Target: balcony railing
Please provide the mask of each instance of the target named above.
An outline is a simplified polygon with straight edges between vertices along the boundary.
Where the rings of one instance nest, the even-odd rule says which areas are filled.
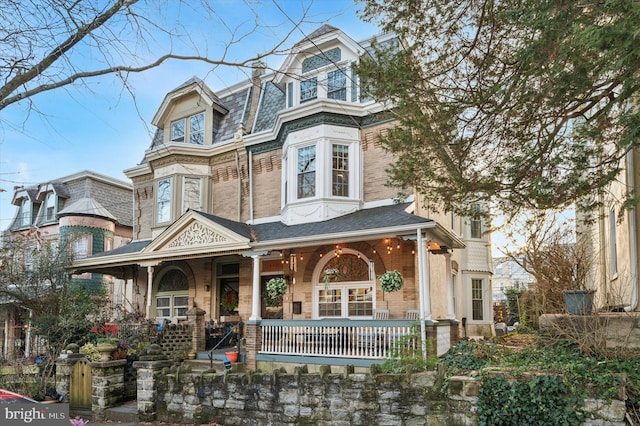
[[[374,359],[383,359],[394,355],[399,350],[415,349],[419,346],[418,339],[419,334],[416,330],[417,321],[401,320],[337,320],[261,320],[262,344],[260,352],[264,354],[310,356]]]

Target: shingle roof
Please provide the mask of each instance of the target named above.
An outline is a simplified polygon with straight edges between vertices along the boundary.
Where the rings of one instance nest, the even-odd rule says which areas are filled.
[[[133,241],[128,244],[124,245],[112,250],[98,253],[92,255],[91,258],[95,258],[107,256],[127,254],[137,253],[141,251],[153,241],[149,239],[147,240],[143,240]]]
[[[253,242],[266,242],[274,240],[291,239],[303,237],[310,237],[378,229],[391,227],[422,224],[432,222],[430,219],[414,215],[405,211],[409,203],[403,203],[387,206],[365,209],[339,217],[320,222],[315,222],[289,226],[279,222],[250,225],[199,212],[202,216],[248,238]]]

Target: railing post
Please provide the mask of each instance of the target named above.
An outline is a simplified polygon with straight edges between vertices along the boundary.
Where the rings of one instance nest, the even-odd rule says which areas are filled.
[[[245,346],[245,365],[248,370],[257,370],[257,361],[256,357],[262,346],[262,337],[260,321],[249,320],[244,325],[244,334],[246,343]]]
[[[188,322],[192,325],[192,349],[197,352],[200,351],[204,351],[206,348],[206,334],[204,320],[205,311],[197,307],[194,307],[187,311]]]

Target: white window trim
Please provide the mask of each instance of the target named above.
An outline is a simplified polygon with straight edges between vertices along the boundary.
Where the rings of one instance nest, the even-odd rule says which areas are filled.
[[[313,142],[291,146],[287,149],[294,161],[289,161],[289,156],[283,157],[283,172],[286,176],[283,180],[283,208],[286,203],[306,202],[310,200],[323,199],[352,200],[360,200],[362,191],[361,186],[361,156],[359,152],[360,145],[358,141],[346,141],[324,138]],[[316,158],[315,177],[316,187],[314,196],[298,198],[298,150],[314,145],[316,149]],[[332,190],[332,167],[333,145],[341,145],[348,146],[348,175],[349,196],[334,196]]]
[[[325,289],[325,285],[320,278],[324,272],[326,265],[335,257],[335,253],[332,251],[325,254],[316,266],[312,275],[312,280],[314,287],[312,297],[312,319],[320,319],[324,318],[329,319],[345,318],[362,319],[372,319],[372,316],[366,316],[348,317],[348,289],[353,288],[363,288],[372,287],[372,310],[376,310],[376,292],[376,282],[375,275],[367,281],[355,281],[333,282],[329,282],[329,289],[342,288],[341,311],[345,314],[340,317],[319,317],[319,295],[320,291]],[[350,254],[358,256],[368,265],[372,265],[371,260],[366,257],[363,253],[349,248],[342,248],[342,254]]]
[[[200,111],[193,114],[187,115],[187,116],[170,121],[169,125],[168,138],[170,143],[182,144],[194,146],[202,146],[206,144],[207,124],[206,115],[204,111]],[[203,139],[202,137],[203,144],[196,144],[191,142],[191,119],[197,116],[202,114],[203,118],[203,127],[202,131]],[[179,122],[183,122],[184,132],[181,140],[174,140],[173,135],[173,124]]]
[[[154,294],[153,309],[152,313],[157,314],[158,307],[157,304],[157,299],[167,297],[170,299],[169,313],[171,314],[168,316],[161,316],[155,315],[155,319],[166,319],[170,321],[174,319],[179,320],[183,320],[187,319],[187,316],[173,316],[174,309],[176,305],[174,303],[174,297],[187,297],[187,305],[185,305],[188,309],[188,303],[189,291],[183,291],[167,292],[162,292]]]
[[[491,284],[486,276],[470,276],[468,279],[468,300],[467,323],[480,324],[487,323],[491,321],[490,309],[492,301],[492,289]],[[473,320],[473,280],[482,280],[482,294],[483,320]]]
[[[346,77],[346,100],[340,102],[351,102],[355,103],[360,101],[357,94],[356,99],[352,99],[352,84],[358,84],[352,80],[352,61],[344,59],[336,63],[328,64],[303,74],[298,79],[285,80],[285,87],[288,87],[287,83],[293,82],[293,104],[290,108],[294,108],[304,104],[318,100],[330,100],[328,96],[328,73],[333,71],[344,70]],[[309,80],[315,77],[317,78],[316,93],[316,97],[302,101],[301,96],[301,83]],[[359,93],[359,86],[357,91]]]

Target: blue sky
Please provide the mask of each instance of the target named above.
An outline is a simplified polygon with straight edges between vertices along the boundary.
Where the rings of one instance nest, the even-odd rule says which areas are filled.
[[[215,92],[248,78],[248,72],[243,69],[219,67],[212,72],[210,65],[193,62],[172,61],[144,73],[131,75],[128,82],[136,100],[113,75],[89,80],[81,86],[72,86],[37,95],[31,99],[32,106],[26,102],[5,108],[0,116],[0,230],[6,229],[17,209],[10,204],[14,186],[36,184],[85,170],[89,170],[129,182],[122,171],[138,164],[149,146],[153,130],[150,123],[165,94],[194,76],[201,77]],[[230,60],[243,60],[269,50],[292,30],[291,20],[299,21],[304,9],[309,9],[305,23],[293,31],[284,47],[289,47],[325,23],[338,27],[359,42],[380,32],[376,25],[363,22],[357,15],[360,5],[351,0],[268,0],[209,0],[220,20],[203,19],[204,14],[196,8],[191,10],[182,3],[169,0],[158,18],[166,28],[189,28],[189,37],[182,46],[174,45],[175,52],[188,53],[187,45],[194,46],[211,58],[220,58],[232,27],[248,31],[254,26],[253,12],[258,12],[260,29],[233,47],[228,54]],[[163,36],[153,37],[151,47],[165,53]],[[276,69],[284,59],[284,55],[274,55],[267,63]],[[494,235],[494,256],[502,238]],[[82,52],[83,61],[92,56]],[[90,61],[86,68],[96,69]]]
[[[6,192],[0,192],[0,229],[5,230],[15,213],[15,207],[10,204],[14,186],[35,184],[85,170],[90,170],[129,182],[123,171],[139,163],[150,143],[151,121],[165,94],[195,75],[201,78],[215,91],[247,79],[247,71],[221,67],[210,73],[211,66],[197,63],[172,61],[142,74],[131,75],[129,83],[135,93],[135,102],[119,81],[112,76],[89,80],[82,87],[68,87],[32,97],[33,106],[38,112],[30,110],[27,102],[5,108],[0,117],[0,189]],[[288,19],[299,20],[305,7],[309,7],[307,22],[293,32],[285,46],[289,47],[325,22],[344,30],[357,41],[378,34],[377,26],[363,22],[356,15],[358,6],[351,0],[278,0],[278,6],[270,0],[259,1],[217,0],[210,2],[224,22],[212,21],[203,22],[197,10],[191,10],[180,4],[180,10],[168,10],[163,19],[166,25],[176,27],[188,25],[191,42],[212,58],[219,58],[228,38],[228,29],[224,27],[250,29],[255,24],[251,9],[258,11],[261,29],[231,50],[228,57],[233,60],[242,60],[271,49],[293,26]],[[270,58],[269,66],[278,67],[284,59],[283,55]],[[176,50],[187,52],[186,47],[177,46]],[[167,2],[175,8],[180,2]],[[162,44],[163,40],[160,36],[156,44]],[[179,23],[170,20],[181,19]]]

